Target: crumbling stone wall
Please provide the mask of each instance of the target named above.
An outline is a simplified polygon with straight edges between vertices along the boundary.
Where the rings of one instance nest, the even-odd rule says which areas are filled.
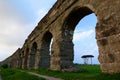
[[[20,53],[21,53],[20,50],[21,52],[20,48],[18,48],[13,55],[12,55],[6,59],[4,61],[0,62],[0,66],[6,64],[8,65],[8,67],[18,68],[18,66],[22,66],[22,64],[20,64],[19,52]]]
[[[26,40],[23,46],[20,50],[19,54],[20,60],[17,62],[22,64],[20,66],[23,68],[36,68],[34,69],[41,68],[49,68],[52,70],[57,70],[68,69],[72,67],[73,66],[74,54],[74,45],[72,41],[74,32],[74,30],[78,22],[84,17],[92,13],[95,13],[98,20],[97,24],[96,25],[96,37],[99,50],[99,59],[102,72],[107,73],[116,73],[120,72],[120,7],[120,0],[113,0],[115,1],[107,0],[58,0],[45,17],[40,21],[36,27],[31,33]],[[50,43],[52,39],[53,41],[51,47],[51,51],[49,51],[50,47]]]

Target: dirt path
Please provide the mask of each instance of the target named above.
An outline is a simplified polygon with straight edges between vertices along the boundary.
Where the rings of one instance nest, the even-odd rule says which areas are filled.
[[[28,72],[29,74],[34,75],[39,77],[44,78],[47,80],[61,80],[63,79],[57,78],[56,78],[48,76],[42,75],[32,72]]]

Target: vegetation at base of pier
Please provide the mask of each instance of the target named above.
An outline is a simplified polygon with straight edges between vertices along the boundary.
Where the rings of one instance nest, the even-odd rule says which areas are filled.
[[[40,74],[51,76],[61,78],[64,80],[120,80],[120,73],[118,74],[103,74],[100,69],[100,66],[98,65],[76,65],[77,68],[81,68],[85,69],[85,71],[79,72],[68,72],[54,71],[43,69],[32,70],[28,70],[28,71],[32,71]]]
[[[1,69],[0,74],[1,75],[3,80],[46,80],[42,78],[41,78],[28,74],[29,73],[19,71],[19,70],[7,68],[8,69]]]
[[[5,69],[8,68],[8,64],[2,64],[0,67],[1,68]]]

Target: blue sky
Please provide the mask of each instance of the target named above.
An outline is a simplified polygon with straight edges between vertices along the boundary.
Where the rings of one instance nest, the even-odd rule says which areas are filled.
[[[75,29],[74,34],[73,40],[74,46],[74,52],[75,56],[74,63],[83,63],[83,60],[81,58],[82,55],[94,55],[93,62],[94,64],[98,64],[99,63],[98,60],[98,49],[95,37],[95,27],[97,22],[97,18],[96,18],[95,14],[91,14],[87,16],[86,16],[80,21],[79,22]]]
[[[17,49],[17,48],[22,47],[22,46],[24,42],[27,37],[35,27],[37,24],[41,19],[49,10],[57,0],[21,0],[0,0],[0,29],[1,27],[0,34],[0,61],[4,60],[6,58],[14,53]],[[74,62],[77,63],[83,63],[83,61],[81,58],[81,56],[87,54],[91,54],[95,56],[93,63],[98,63],[98,58],[97,60],[98,54],[98,49],[96,44],[95,35],[95,29],[94,31],[96,24],[97,20],[94,14],[90,14],[92,15],[87,16],[81,20],[77,26],[76,27],[73,41],[75,46],[74,45],[75,57]]]

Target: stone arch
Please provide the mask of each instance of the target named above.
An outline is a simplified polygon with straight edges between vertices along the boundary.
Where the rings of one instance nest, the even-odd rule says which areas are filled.
[[[46,31],[51,30],[52,30],[52,34],[54,35],[54,41],[52,46],[53,50],[52,52],[51,67],[50,65],[51,70],[60,70],[64,68],[68,68],[71,66],[73,66],[73,62],[74,58],[73,59],[74,53],[74,48],[73,50],[74,45],[72,42],[74,30],[76,25],[78,22],[80,20],[85,16],[90,14],[94,12],[97,16],[98,20],[98,22],[96,26],[96,37],[99,50],[99,59],[102,72],[107,73],[116,73],[120,72],[120,48],[119,43],[120,45],[120,9],[118,8],[120,3],[120,1],[118,0],[111,1],[109,0],[65,0],[57,0],[57,2],[55,4],[41,21],[39,22],[37,26],[31,33],[28,37],[24,44],[23,49],[19,49],[21,50],[15,53],[20,53],[22,56],[22,50],[26,48],[27,46],[24,45],[29,45],[34,46],[31,48],[30,46],[30,53],[29,58],[36,60],[35,59],[35,54],[32,58],[32,54],[34,53],[34,49],[33,51],[34,48],[36,53],[37,52],[37,48],[33,45],[35,41],[39,44],[41,44],[42,44],[42,41],[43,35]],[[37,58],[36,61],[36,68],[38,68],[39,63],[40,63],[38,59],[41,56],[37,55],[39,56],[36,55]],[[32,62],[33,61],[29,59],[28,61],[29,61],[28,65],[32,67],[29,68],[33,68],[35,66],[29,64],[35,63],[35,62]],[[22,57],[19,56],[19,60],[20,66],[22,66],[21,61],[22,63]],[[8,62],[11,64],[13,60],[11,58],[13,58],[13,56],[9,56],[12,61]],[[41,54],[42,50],[41,45],[39,47]]]
[[[29,50],[28,46],[26,49],[25,56],[24,64],[24,68],[27,68],[28,60]]]
[[[84,17],[95,12],[91,11],[93,10],[86,6],[83,7],[77,7],[73,8],[69,14],[68,14],[66,18],[65,16],[64,22],[62,26],[62,29],[65,30],[67,29],[68,30],[72,32],[72,30],[73,32],[75,28],[79,21]],[[95,14],[96,16],[96,13]]]
[[[24,56],[25,54],[23,49],[21,56],[22,58],[22,68],[24,68],[24,59],[26,58]]]
[[[51,51],[50,50],[50,45],[52,44],[50,44],[52,40],[53,35],[52,34],[51,32],[47,31],[43,36],[42,41],[40,42],[42,42],[40,50],[40,58],[39,67],[42,68],[50,68],[50,55]]]
[[[22,54],[20,52],[18,55],[18,67],[21,68],[22,68]]]
[[[35,66],[35,56],[37,52],[37,43],[35,41],[32,46],[31,53],[30,52],[30,57],[29,68],[34,68]]]
[[[65,41],[62,41],[62,47],[61,47],[63,52],[61,52],[61,62],[60,60],[61,64],[61,67],[62,69],[72,67],[73,66],[74,54],[74,45],[72,41],[73,40],[73,36],[75,28],[79,21],[84,17],[90,14],[95,13],[88,7],[76,7],[78,8],[73,8],[70,13],[66,16],[68,17],[65,17],[62,27],[62,39]]]

